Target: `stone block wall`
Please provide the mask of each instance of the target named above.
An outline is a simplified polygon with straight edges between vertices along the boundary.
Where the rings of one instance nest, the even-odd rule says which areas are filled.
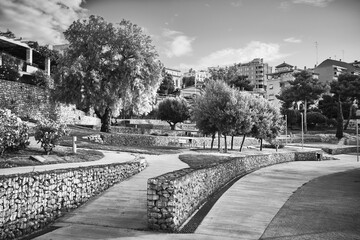
[[[280,153],[261,155],[252,155],[244,157],[236,157],[226,162],[211,167],[200,169],[192,169],[188,168],[165,174],[154,178],[148,179],[148,185],[147,189],[148,224],[149,228],[155,230],[161,230],[171,232],[176,232],[180,230],[183,223],[205,202],[207,198],[218,190],[231,180],[244,175],[257,169],[274,164],[299,160],[306,156],[310,160],[316,161],[317,157],[316,152],[303,153],[293,152]]]
[[[205,146],[206,148],[210,148],[212,139],[211,138],[197,137],[190,138],[173,136],[158,136],[142,134],[124,134],[115,133],[111,134],[102,134],[104,143],[113,145],[122,146],[142,146],[146,147],[153,146],[171,146],[180,147],[184,146],[189,147],[197,147],[201,148]],[[244,147],[252,145],[259,145],[258,140],[250,138],[246,138],[244,143]],[[242,140],[241,136],[234,139],[234,144],[235,148],[239,148]],[[217,148],[217,137],[214,141],[214,148]],[[230,146],[230,142],[231,138],[228,138],[228,146]],[[221,139],[221,147],[224,144],[223,139]]]
[[[8,81],[0,79],[0,108],[7,108],[9,109],[18,116],[22,118],[37,120],[57,115],[60,120],[68,124],[95,125],[100,125],[101,121],[97,117],[85,116],[85,112],[76,109],[74,105],[69,105],[57,104],[51,101],[50,94],[51,90],[42,88],[29,84],[11,81]]]
[[[42,172],[33,172],[24,174],[4,176],[0,176],[0,239],[11,239],[26,235],[42,228],[70,209],[76,208],[93,196],[103,191],[118,182],[122,181],[143,170],[147,165],[146,161],[142,160],[136,160],[130,162],[124,163],[67,169],[57,170]]]

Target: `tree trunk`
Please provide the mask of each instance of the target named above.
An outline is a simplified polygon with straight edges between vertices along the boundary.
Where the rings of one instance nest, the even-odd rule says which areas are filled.
[[[224,153],[227,153],[227,137],[228,136],[224,135],[224,140],[225,144]]]
[[[108,107],[107,107],[104,114],[101,118],[101,132],[110,132],[111,128],[111,122],[112,110]]]
[[[305,98],[304,103],[304,132],[306,135],[307,131],[307,101]]]
[[[353,114],[354,107],[353,103],[350,107],[349,115],[347,120],[344,126],[344,130],[347,130],[347,128],[349,124],[351,118]]]
[[[214,138],[215,140],[215,134],[213,134],[212,137],[211,146],[211,150],[213,150]]]
[[[261,137],[260,142],[260,151],[262,151],[263,139]]]
[[[243,145],[245,140],[246,134],[244,134],[243,137],[242,141],[239,152],[241,152],[243,147]]]
[[[218,132],[218,151],[220,151],[220,146],[221,134],[222,133]]]
[[[233,134],[231,137],[231,150],[233,150],[233,146],[234,136]]]
[[[337,121],[337,127],[336,136],[339,140],[340,139],[343,137],[343,119],[342,104],[340,100],[340,95],[338,98],[338,104]]]

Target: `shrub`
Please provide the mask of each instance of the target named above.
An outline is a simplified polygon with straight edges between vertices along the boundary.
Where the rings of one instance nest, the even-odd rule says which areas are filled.
[[[337,126],[337,120],[334,118],[330,118],[332,119],[328,119],[327,124],[329,127],[333,127]]]
[[[308,113],[307,114],[307,122],[308,126],[313,127],[317,125],[318,124],[326,124],[327,120],[328,120],[327,117],[322,114],[318,112],[310,112]]]
[[[35,140],[39,141],[37,143],[41,143],[41,147],[45,150],[46,154],[50,154],[55,147],[63,136],[67,135],[67,132],[66,125],[49,119],[44,119],[46,120],[39,121],[35,129]]]
[[[16,115],[12,114],[10,110],[6,109],[0,109],[0,156],[7,150],[17,150],[26,148],[29,143],[28,126],[24,123]]]
[[[0,66],[0,78],[6,80],[13,81],[17,81],[20,76],[19,72],[18,71],[15,67],[3,65],[4,66]]]

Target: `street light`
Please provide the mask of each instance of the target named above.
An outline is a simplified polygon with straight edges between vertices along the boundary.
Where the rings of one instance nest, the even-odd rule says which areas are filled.
[[[299,113],[301,114],[301,132],[302,144],[302,148],[303,150],[304,140],[304,122],[303,124],[304,121],[303,116],[304,118],[303,113]]]
[[[357,162],[359,162],[359,143],[358,128],[358,117],[360,117],[360,110],[357,110],[356,113],[356,132],[357,148]]]

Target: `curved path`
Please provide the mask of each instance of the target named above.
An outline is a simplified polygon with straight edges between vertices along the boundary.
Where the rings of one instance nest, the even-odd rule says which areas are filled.
[[[293,193],[304,184],[317,177],[338,172],[359,168],[360,163],[356,162],[356,156],[346,155],[338,155],[339,161],[305,162],[294,162],[276,165],[258,170],[240,179],[219,199],[199,226],[194,234],[170,234],[144,231],[146,227],[146,187],[147,179],[167,172],[186,167],[187,165],[178,160],[178,155],[145,156],[150,166],[142,172],[128,180],[115,185],[102,194],[65,217],[58,220],[54,226],[59,228],[35,239],[150,239],[207,239],[259,239],[262,235],[274,217]]]

